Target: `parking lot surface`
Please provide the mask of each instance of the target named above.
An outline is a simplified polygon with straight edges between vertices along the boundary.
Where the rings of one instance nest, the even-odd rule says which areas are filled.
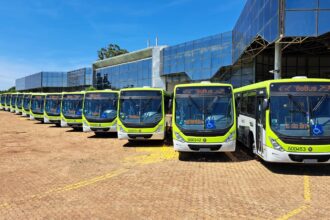
[[[132,144],[125,141],[117,140],[115,134],[97,138],[93,133],[76,132],[68,128],[61,128],[29,120],[13,114],[0,111],[0,219],[60,219],[64,218],[87,219],[93,218],[102,219],[329,219],[330,209],[330,166],[316,166],[277,164],[269,164],[261,162],[252,157],[245,149],[239,147],[235,153],[219,154],[197,154],[191,157],[189,161],[179,161],[177,153],[170,147],[157,142],[141,142]]]

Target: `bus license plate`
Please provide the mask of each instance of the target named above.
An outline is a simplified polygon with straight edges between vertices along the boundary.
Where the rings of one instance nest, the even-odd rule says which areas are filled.
[[[303,162],[304,163],[308,164],[311,163],[316,163],[319,161],[316,159],[304,159]]]

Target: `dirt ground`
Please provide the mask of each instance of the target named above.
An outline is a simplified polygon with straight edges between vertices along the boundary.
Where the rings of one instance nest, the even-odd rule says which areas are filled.
[[[267,164],[260,162],[249,155],[244,149],[238,148],[237,152],[230,154],[196,154],[188,161],[179,161],[177,153],[173,149],[156,142],[129,144],[125,141],[118,141],[114,135],[103,137],[95,137],[93,133],[82,133],[29,120],[13,114],[0,111],[0,219],[146,219],[316,219],[329,219],[330,209],[330,166],[303,166],[299,165]]]

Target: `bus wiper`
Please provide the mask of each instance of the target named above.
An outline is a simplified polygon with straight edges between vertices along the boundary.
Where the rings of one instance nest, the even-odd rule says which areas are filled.
[[[322,97],[312,110],[312,112],[314,112],[318,110],[323,103],[328,97],[328,94],[326,94],[323,96]]]
[[[302,113],[306,115],[307,115],[307,111],[304,111],[302,105],[301,107],[300,103],[296,102],[293,98],[293,95],[292,94],[288,94],[289,99],[291,100],[294,105],[298,108],[298,112]]]

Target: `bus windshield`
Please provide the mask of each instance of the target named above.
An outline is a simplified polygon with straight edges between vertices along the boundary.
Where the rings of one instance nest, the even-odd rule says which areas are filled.
[[[271,84],[270,93],[271,98],[270,105],[271,118],[270,121],[272,130],[278,134],[283,136],[296,137],[330,137],[330,83],[277,83],[275,84]]]
[[[30,107],[31,95],[25,95],[23,99],[23,107],[25,111],[29,111],[30,109]]]
[[[184,132],[192,132],[213,133],[221,133],[232,126],[234,117],[233,108],[232,91],[231,87],[225,86],[201,86],[197,87],[180,87],[176,89],[175,104],[175,121],[177,126]]]
[[[62,95],[47,95],[46,98],[45,108],[45,112],[50,116],[60,116],[61,101]]]
[[[11,99],[12,95],[7,95],[6,100],[6,105],[9,106],[10,106]]]
[[[16,101],[17,107],[17,108],[21,109],[22,107],[22,102],[23,94],[19,94],[17,97],[17,103]]]
[[[8,95],[5,94],[1,96],[1,104],[4,105],[5,105],[6,100],[6,96]]]
[[[16,103],[17,95],[12,95],[11,98],[11,106],[14,107],[16,106]]]
[[[62,111],[63,115],[67,118],[70,119],[81,119],[82,117],[82,110],[83,98],[83,94],[65,94],[64,96],[63,94]]]
[[[34,95],[36,96],[32,96],[31,101],[31,109],[32,113],[37,114],[43,114],[44,112],[44,96],[40,95]]]
[[[153,127],[157,125],[161,121],[163,116],[162,109],[162,91],[122,91],[120,98],[120,118],[124,125],[135,127]]]
[[[117,112],[118,94],[116,93],[88,93],[85,95],[84,106],[84,115],[86,119],[90,122],[112,122],[117,116]]]

